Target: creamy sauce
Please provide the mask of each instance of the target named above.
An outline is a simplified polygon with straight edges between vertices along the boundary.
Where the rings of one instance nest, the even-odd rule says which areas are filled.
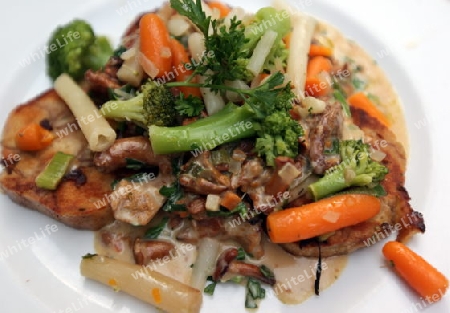
[[[288,253],[278,246],[264,239],[264,245],[265,255],[259,260],[251,260],[247,261],[256,264],[264,264],[273,270],[277,282],[273,289],[268,292],[268,297],[276,297],[285,304],[298,304],[306,300],[314,294],[314,284],[316,273],[317,259],[295,257]],[[132,249],[135,238],[143,236],[145,232],[144,227],[136,227],[117,221],[96,232],[94,243],[96,253],[130,263],[135,263]],[[171,241],[175,246],[170,256],[164,259],[155,260],[145,266],[150,270],[154,270],[189,285],[192,274],[192,267],[197,257],[196,246],[174,241],[169,230],[165,229],[158,239]],[[334,283],[347,264],[347,256],[339,256],[341,257],[323,258],[322,263],[322,273],[320,281],[320,290],[324,290]],[[239,247],[236,243],[230,241],[221,243],[220,251],[223,251],[231,247]]]
[[[391,83],[387,78],[383,70],[378,66],[373,58],[367,54],[365,50],[356,43],[348,39],[338,30],[334,27],[321,21],[317,25],[315,38],[316,36],[320,41],[333,46],[335,58],[341,62],[347,57],[353,59],[357,65],[361,65],[366,70],[359,76],[368,82],[364,91],[375,95],[381,100],[378,107],[388,118],[392,123],[390,128],[395,135],[397,139],[403,145],[407,156],[409,151],[409,139],[402,104],[396,92]]]
[[[116,220],[115,222],[96,232],[94,238],[94,247],[97,254],[110,257],[124,262],[135,263],[133,249],[135,239],[144,235],[145,231],[145,227],[137,227]],[[159,239],[166,240],[171,242],[176,246],[166,258],[151,261],[146,267],[150,270],[154,270],[184,283],[189,284],[192,273],[191,265],[195,262],[196,256],[196,250],[195,246],[174,241],[170,235],[169,230],[164,230]]]
[[[264,246],[265,250],[265,254],[261,262],[269,267],[273,270],[277,282],[274,287],[271,295],[275,295],[280,301],[286,304],[298,304],[303,302],[314,295],[314,286],[316,275],[316,269],[318,260],[314,258],[295,257],[285,251],[279,246],[267,241]],[[339,256],[328,258],[322,258],[322,270],[320,282],[320,292],[333,284],[338,278],[347,264],[348,256]]]

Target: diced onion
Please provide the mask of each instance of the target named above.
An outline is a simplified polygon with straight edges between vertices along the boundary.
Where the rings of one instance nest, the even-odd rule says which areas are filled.
[[[287,163],[283,165],[283,166],[278,172],[278,174],[282,180],[286,185],[290,185],[301,173],[292,163]]]
[[[302,104],[305,109],[309,112],[313,114],[317,114],[322,113],[324,112],[326,107],[326,103],[323,101],[319,99],[312,97],[306,97],[302,100]]]
[[[140,52],[139,55],[139,60],[142,67],[146,74],[150,76],[151,78],[155,78],[157,74],[158,76],[159,70],[152,61],[147,58],[144,54]]]
[[[356,175],[355,171],[349,168],[345,168],[344,171],[344,178],[346,182],[351,182],[356,176]]]
[[[127,60],[134,57],[136,55],[137,49],[134,47],[131,48],[121,54],[121,56],[120,56],[122,60]]]
[[[232,159],[229,164],[229,170],[231,173],[236,175],[237,174],[241,171],[242,165],[243,164],[239,161]]]
[[[168,47],[163,47],[161,50],[161,56],[164,58],[170,58],[172,55],[171,49]]]
[[[222,98],[220,94],[213,91],[212,92],[210,88],[200,88],[208,115],[212,115],[218,112],[224,108],[225,106],[225,102],[223,98]],[[200,77],[199,79],[199,83],[203,83],[205,82],[205,78],[204,77]]]
[[[332,211],[327,211],[324,215],[323,213],[322,219],[332,223],[336,223],[336,222],[339,218],[340,217],[340,213]]]
[[[237,161],[242,162],[246,159],[246,154],[242,150],[236,149],[238,150],[234,150],[232,155],[232,159],[233,159]]]
[[[169,31],[172,35],[177,37],[185,35],[188,31],[190,27],[190,25],[188,21],[183,17],[178,15],[176,15],[170,19],[167,25]]]
[[[205,206],[206,210],[211,211],[219,211],[220,207],[220,197],[219,195],[209,194],[207,197]]]
[[[225,84],[226,86],[231,87],[238,89],[248,89],[250,88],[245,82],[240,80],[235,80],[237,81],[227,81]],[[226,91],[225,95],[226,97],[229,101],[234,102],[241,101],[242,99],[241,95],[240,97],[236,92],[229,91]]]
[[[124,61],[117,73],[117,77],[122,81],[130,84],[135,87],[139,87],[142,80],[144,76],[144,71],[139,61],[138,54],[137,55],[138,50],[134,47],[124,52],[127,53],[132,50]],[[117,90],[117,93],[121,92],[121,90]]]
[[[188,36],[188,46],[191,56],[195,61],[199,62],[204,54],[206,49],[205,48],[204,37],[201,33],[197,32],[195,32]]]
[[[380,150],[373,149],[370,154],[371,159],[377,162],[379,162],[383,161],[386,156],[386,153],[385,153]]]

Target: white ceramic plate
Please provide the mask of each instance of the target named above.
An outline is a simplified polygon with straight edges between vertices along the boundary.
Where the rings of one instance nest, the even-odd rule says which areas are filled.
[[[403,101],[411,139],[411,154],[407,176],[407,189],[411,192],[413,206],[426,215],[427,233],[423,236],[417,236],[410,245],[450,277],[450,250],[446,219],[450,218],[447,195],[450,188],[447,161],[449,154],[448,137],[450,133],[447,120],[450,112],[446,94],[450,88],[448,72],[450,65],[449,51],[450,3],[444,0],[401,0],[369,3],[353,0],[341,0],[338,5],[328,1],[296,0],[297,6],[339,27],[345,34],[365,47],[387,73]],[[80,256],[92,250],[92,233],[73,230],[44,216],[18,206],[2,195],[0,199],[0,250],[4,257],[0,261],[0,312],[34,312],[38,313],[61,312],[134,312],[153,312],[152,308],[121,293],[115,293],[111,289],[83,279],[78,270]],[[85,18],[91,22],[98,33],[110,35],[116,41],[136,13],[159,6],[160,0],[126,0],[103,1],[73,0],[59,1],[55,0],[37,1],[24,0],[2,1],[0,16],[2,26],[0,32],[2,71],[0,79],[1,124],[13,107],[50,86],[44,72],[44,59],[40,57],[23,67],[19,63],[36,51],[41,51],[49,34],[56,24],[66,22],[75,17]],[[341,278],[318,298],[314,297],[299,306],[286,306],[274,299],[263,301],[259,312],[401,312],[416,312],[420,306],[426,307],[427,312],[450,312],[450,297],[446,296],[440,303],[427,306],[395,276],[382,266],[381,244],[353,254]],[[205,296],[203,312],[244,312],[244,289],[220,286],[213,300]],[[242,6],[251,11],[270,3],[261,0],[245,4],[237,0],[229,0],[229,4]],[[27,247],[21,242],[30,237],[38,238],[34,244]],[[43,236],[46,225],[54,227]]]

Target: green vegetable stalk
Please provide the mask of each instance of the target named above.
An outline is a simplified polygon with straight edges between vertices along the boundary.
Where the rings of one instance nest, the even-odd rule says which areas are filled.
[[[360,140],[347,140],[340,142],[340,154],[342,160],[340,164],[328,170],[322,178],[309,186],[309,190],[314,195],[315,201],[353,186],[366,186],[377,183],[383,180],[388,171],[385,166],[372,160],[370,156],[369,146]]]

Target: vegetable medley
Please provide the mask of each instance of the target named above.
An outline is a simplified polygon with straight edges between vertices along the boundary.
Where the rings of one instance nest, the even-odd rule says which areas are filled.
[[[80,126],[94,154],[92,162],[103,171],[114,175],[115,179],[107,196],[115,221],[97,232],[106,252],[102,255],[89,254],[81,261],[83,275],[131,294],[169,312],[199,312],[202,294],[213,295],[217,284],[229,282],[246,286],[245,308],[256,308],[260,300],[267,296],[263,285],[274,286],[278,283],[273,269],[260,261],[264,255],[263,243],[266,239],[297,256],[317,257],[315,292],[319,294],[322,257],[349,253],[364,246],[362,242],[374,235],[384,215],[391,216],[396,204],[393,200],[403,183],[392,186],[396,169],[392,173],[392,151],[380,151],[367,142],[368,127],[358,122],[361,115],[386,133],[392,121],[374,95],[364,92],[366,82],[355,76],[364,70],[352,61],[337,58],[332,44],[319,40],[314,19],[284,7],[265,7],[252,14],[219,2],[204,2],[200,0],[171,0],[158,10],[142,14],[131,26],[114,52],[106,37],[96,35],[87,22],[76,20],[57,28],[48,43],[59,44],[69,32],[77,39],[48,54],[47,60],[48,74],[55,82],[55,89],[78,119],[84,105],[108,122],[96,127]],[[434,281],[415,280],[405,260],[409,252],[391,242],[383,251],[394,267],[423,297],[446,289],[449,281],[433,269]],[[143,273],[142,269],[173,255],[184,244],[194,245],[197,256],[190,266],[190,279],[182,282],[154,271]],[[40,189],[56,190],[67,175],[75,156],[59,151],[35,180]],[[33,152],[47,149],[56,138],[46,123],[30,125],[18,132],[15,140],[20,150]],[[69,94],[89,92],[90,99],[74,101]],[[80,83],[84,90],[77,90],[73,81]],[[141,289],[130,278],[134,273]],[[366,237],[350,242],[363,233]],[[111,127],[114,131],[103,136]]]

